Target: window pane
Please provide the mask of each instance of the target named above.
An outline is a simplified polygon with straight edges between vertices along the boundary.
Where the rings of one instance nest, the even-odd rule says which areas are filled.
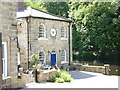
[[[2,44],[2,74],[4,74],[5,70],[4,71],[5,65],[5,60],[4,57],[5,59],[4,55],[5,51],[4,53],[4,44]]]
[[[63,38],[67,38],[66,35],[67,37],[67,32],[65,28],[66,27],[61,27],[61,37]]]
[[[45,37],[45,29],[44,25],[40,25],[39,28],[39,37]]]
[[[65,35],[64,31],[64,27],[61,27],[61,37],[64,37],[64,33]]]
[[[62,49],[61,56],[62,61],[66,61],[65,60],[66,55],[65,57],[65,51],[63,50]]]
[[[7,76],[7,57],[6,59],[7,55],[6,47],[7,49],[6,44],[2,44],[2,72],[3,78]]]
[[[44,62],[45,57],[44,52],[40,52],[39,56],[39,60]]]
[[[44,64],[45,58],[45,53],[44,52],[40,52],[39,55],[39,60],[40,68],[44,67],[45,63]]]
[[[4,52],[5,54],[4,49],[4,45],[2,45],[2,58],[4,58]]]

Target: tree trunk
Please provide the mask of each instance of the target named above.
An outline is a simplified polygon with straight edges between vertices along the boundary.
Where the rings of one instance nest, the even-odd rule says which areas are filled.
[[[37,74],[37,70],[36,68],[34,72],[35,76],[35,82],[38,82]]]

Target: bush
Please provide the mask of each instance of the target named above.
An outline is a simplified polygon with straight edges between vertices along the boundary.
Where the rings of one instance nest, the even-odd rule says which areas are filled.
[[[65,71],[61,70],[59,74],[59,77],[64,79],[65,82],[71,82],[73,79],[69,73]]]
[[[55,80],[56,83],[64,83],[64,79],[59,77],[56,77]]]
[[[71,82],[73,79],[69,73],[63,70],[61,70],[57,76],[54,76],[48,81],[53,82],[61,83],[66,82]]]

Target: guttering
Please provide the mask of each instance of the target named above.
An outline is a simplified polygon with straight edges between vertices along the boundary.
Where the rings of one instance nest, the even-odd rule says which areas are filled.
[[[72,22],[72,20],[67,19],[69,20],[60,20],[56,19],[48,18],[43,17],[31,16],[33,18],[37,18],[50,20],[61,21],[68,22]],[[17,19],[24,18],[28,18],[30,16],[25,16],[21,17],[17,17]]]

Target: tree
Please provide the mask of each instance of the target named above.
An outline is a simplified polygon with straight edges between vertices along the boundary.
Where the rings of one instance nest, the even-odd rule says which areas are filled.
[[[117,64],[117,62],[119,59],[118,55],[120,51],[120,47],[119,49],[120,43],[120,29],[120,10],[120,4],[117,2],[111,3],[113,2],[80,2],[72,1],[69,6],[70,6],[70,12],[69,16],[74,20],[74,22],[77,32],[79,32],[79,35],[80,39],[76,42],[79,44],[81,44],[81,43],[78,42],[82,42],[82,47],[81,51],[82,49],[83,52],[80,51],[79,51],[81,56],[82,54],[83,56],[84,52],[89,52],[93,55],[93,59],[97,59],[102,62],[107,63],[113,63]],[[90,57],[92,57],[91,55]]]
[[[33,68],[34,67],[36,69],[38,69],[39,60],[39,56],[35,54],[34,53],[31,57],[31,60],[35,61],[34,62]]]
[[[25,6],[30,6],[36,9],[40,10],[47,11],[45,7],[46,2],[41,2],[38,0],[34,1],[30,0],[25,0],[24,5]]]
[[[35,2],[32,2],[32,0],[26,0],[25,2],[25,6],[30,6],[34,8],[48,12],[56,15],[64,17],[68,17],[68,13],[69,7],[67,2],[40,2],[39,0]]]
[[[33,64],[35,78],[35,82],[38,82],[37,71],[39,63],[39,56],[35,54],[34,53],[31,57],[31,60],[35,61],[34,62],[34,66]]]

